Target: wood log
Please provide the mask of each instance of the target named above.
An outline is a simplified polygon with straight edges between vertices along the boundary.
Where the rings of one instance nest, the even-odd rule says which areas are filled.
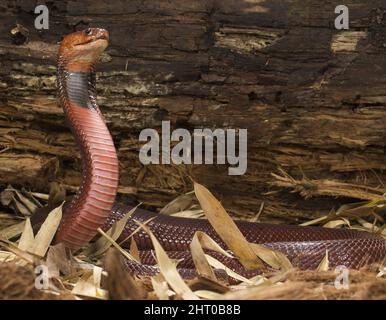
[[[146,0],[113,2],[103,0],[69,1],[51,1],[46,3],[50,11],[50,29],[38,31],[34,27],[34,9],[38,2],[32,0],[0,3],[0,148],[0,184],[14,183],[44,190],[50,181],[56,180],[70,187],[78,186],[80,167],[79,154],[55,99],[55,55],[62,35],[91,26],[99,26],[110,30],[111,42],[99,66],[97,80],[100,105],[119,151],[122,193],[152,206],[161,207],[176,196],[192,189],[190,177],[207,186],[232,214],[243,216],[255,214],[264,202],[263,218],[298,219],[318,217],[353,199],[378,199],[384,193],[386,96],[386,39],[385,1],[346,0],[345,5],[350,9],[350,30],[334,29],[335,8],[342,1],[296,0],[184,0],[175,2]],[[170,120],[175,128],[248,128],[248,170],[244,176],[229,176],[225,165],[157,165],[143,166],[138,160],[139,132],[144,128],[160,128],[161,120]],[[10,34],[18,24],[29,32],[25,39]],[[326,189],[326,180],[334,185],[333,191]]]

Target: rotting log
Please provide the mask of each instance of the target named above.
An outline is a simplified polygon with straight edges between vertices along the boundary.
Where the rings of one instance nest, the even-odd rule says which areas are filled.
[[[101,0],[47,2],[50,12],[50,30],[37,31],[33,28],[37,1],[0,2],[0,147],[0,184],[11,183],[44,190],[50,181],[56,180],[69,187],[79,185],[79,153],[65,123],[55,98],[55,57],[58,43],[62,35],[90,26],[100,26],[110,30],[111,42],[99,66],[98,81],[99,102],[120,154],[121,191],[130,197],[156,207],[162,206],[178,194],[191,190],[190,176],[208,187],[233,214],[250,215],[256,213],[264,201],[264,216],[292,219],[316,217],[355,199],[371,199],[384,193],[385,169],[386,117],[386,39],[385,1],[344,1],[350,10],[350,30],[334,30],[334,8],[342,1],[296,0],[241,0],[125,1],[113,2]],[[175,128],[248,128],[248,171],[243,177],[227,176],[227,166],[213,165],[154,165],[145,167],[138,161],[139,133],[142,128],[160,128],[161,120],[170,120]],[[12,37],[10,32],[18,23],[30,31],[24,43]],[[318,180],[325,188],[325,181],[331,181],[340,189],[335,192],[318,191]],[[280,168],[292,178],[284,182],[271,173],[282,175]]]

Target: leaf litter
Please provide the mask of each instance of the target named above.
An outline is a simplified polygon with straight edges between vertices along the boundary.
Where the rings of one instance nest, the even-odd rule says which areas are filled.
[[[38,232],[34,235],[29,217],[38,209],[49,201],[50,195],[17,190],[9,185],[0,195],[1,204],[13,210],[14,214],[0,214],[0,278],[4,279],[0,285],[0,298],[25,299],[208,299],[386,299],[386,263],[359,271],[350,271],[351,284],[348,290],[338,290],[332,285],[336,275],[329,267],[328,251],[316,271],[300,271],[293,268],[290,262],[283,254],[259,245],[248,243],[220,203],[204,186],[194,182],[194,191],[197,201],[192,196],[193,192],[188,193],[173,201],[163,209],[163,214],[191,217],[205,216],[231,250],[226,251],[205,233],[197,232],[190,246],[191,253],[199,277],[193,280],[183,280],[177,270],[177,261],[171,259],[146,225],[146,222],[138,226],[137,232],[143,228],[149,235],[154,245],[154,254],[160,273],[151,277],[141,277],[130,275],[125,269],[123,260],[128,259],[139,261],[140,256],[135,242],[131,241],[130,251],[126,251],[116,241],[119,237],[127,220],[136,209],[131,210],[106,232],[99,230],[100,235],[99,239],[74,255],[61,245],[51,245],[61,218],[63,204],[52,210]],[[377,198],[366,202],[344,205],[339,209],[317,219],[302,224],[305,225],[320,225],[330,228],[348,228],[379,233],[386,239],[385,222],[381,215],[385,202]],[[249,269],[266,264],[277,271],[247,279],[228,268],[215,258],[205,253],[205,249],[218,252],[229,257],[237,257],[241,263]],[[43,290],[35,288],[36,270],[40,265],[49,270],[49,286]],[[217,278],[214,269],[221,270],[240,282],[236,285],[230,285]],[[257,216],[264,214],[262,205]],[[3,227],[1,221],[12,221]],[[16,280],[14,274],[20,275]],[[63,200],[62,195],[58,199]]]

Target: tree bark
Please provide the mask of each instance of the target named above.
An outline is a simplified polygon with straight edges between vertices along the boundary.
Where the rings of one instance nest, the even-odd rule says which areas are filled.
[[[46,190],[49,182],[56,180],[73,190],[79,183],[80,173],[79,153],[55,99],[55,55],[62,35],[90,26],[100,26],[110,31],[111,42],[99,65],[97,81],[99,103],[114,137],[120,160],[120,193],[159,208],[176,196],[192,189],[190,177],[207,186],[233,214],[244,216],[255,214],[264,202],[263,218],[298,219],[318,217],[353,199],[380,199],[386,190],[384,185],[386,161],[385,148],[386,94],[386,1],[344,1],[350,12],[350,30],[334,29],[335,8],[342,1],[298,0],[240,0],[124,1],[88,0],[84,1],[48,1],[47,5],[50,10],[50,30],[37,31],[34,27],[36,1],[10,1],[0,4],[0,147],[0,183],[28,186],[33,189]],[[170,120],[174,128],[248,128],[248,169],[245,175],[237,177],[227,175],[228,165],[141,165],[138,158],[140,129],[159,128],[162,120]],[[12,35],[11,31],[18,23],[21,31]]]

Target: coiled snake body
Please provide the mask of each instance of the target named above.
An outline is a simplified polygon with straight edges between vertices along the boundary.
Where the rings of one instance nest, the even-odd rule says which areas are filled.
[[[96,103],[95,76],[94,67],[100,55],[107,46],[109,36],[107,30],[90,28],[83,31],[73,33],[64,37],[59,50],[57,73],[59,100],[81,151],[83,167],[81,186],[75,197],[64,208],[62,221],[54,241],[61,242],[73,249],[77,249],[88,243],[96,234],[98,227],[109,228],[113,222],[122,217],[130,208],[115,203],[119,177],[117,155],[112,138]],[[261,244],[283,252],[295,266],[304,269],[315,269],[328,251],[331,267],[342,265],[351,268],[359,268],[367,264],[380,261],[386,257],[386,243],[384,239],[376,235],[364,232],[316,227],[304,227],[243,222],[236,223],[248,241]],[[181,274],[185,277],[194,277],[193,261],[187,250],[195,232],[201,229],[225,247],[214,230],[206,220],[181,218],[165,216],[138,209],[129,220],[118,242],[126,239],[138,226],[133,220],[146,221],[150,218],[155,218],[147,224],[171,258],[185,258],[179,265]],[[152,256],[149,252],[152,246],[149,236],[145,232],[141,231],[133,235],[137,245],[141,251],[142,263],[127,261],[127,268],[136,274],[149,275],[157,273]],[[257,274],[260,270],[246,271],[236,259],[227,258],[218,253],[210,252],[217,258],[234,270],[246,276]],[[122,246],[128,247],[131,240],[127,240]]]

